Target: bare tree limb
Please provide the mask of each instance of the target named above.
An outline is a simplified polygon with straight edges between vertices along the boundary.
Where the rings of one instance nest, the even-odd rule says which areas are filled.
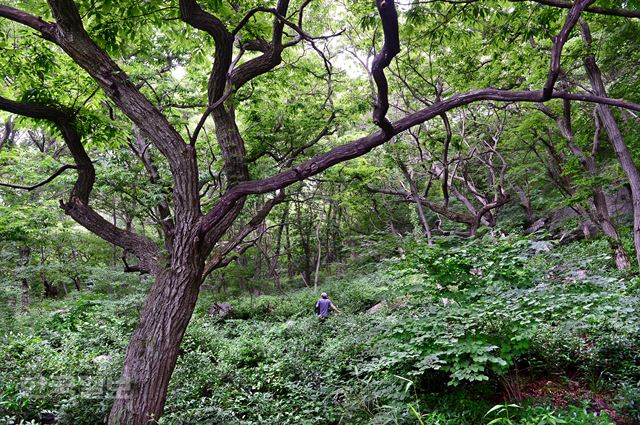
[[[68,169],[76,169],[78,168],[74,165],[65,164],[49,177],[46,179],[40,182],[30,186],[19,185],[8,183],[0,182],[0,186],[5,187],[22,190],[31,191],[43,186],[49,183],[66,171]]]

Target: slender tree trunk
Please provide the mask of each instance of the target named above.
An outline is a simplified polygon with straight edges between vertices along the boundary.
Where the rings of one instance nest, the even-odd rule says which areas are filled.
[[[77,291],[79,292],[81,291],[80,280],[77,276],[75,276],[71,278]]]
[[[263,277],[263,269],[262,265],[263,261],[263,257],[268,261],[268,259],[265,254],[265,256],[264,257],[262,253],[263,252],[259,249],[256,250],[255,258],[254,263],[255,261],[255,269],[254,276],[258,278],[259,279]],[[258,244],[262,242],[258,241],[257,244]]]
[[[634,222],[633,227],[633,231],[634,243],[638,265],[640,265],[640,172],[634,162],[630,152],[619,129],[612,112],[608,106],[598,104],[596,108],[598,114],[608,135],[609,140],[613,146],[620,164],[630,184],[632,197]],[[595,95],[602,96],[606,96],[606,92],[601,73],[593,55],[589,54],[583,62],[593,90]],[[581,22],[581,29],[583,37],[589,50],[591,46],[591,36],[589,28],[586,22]]]
[[[81,291],[79,274],[75,273],[74,273],[71,278],[77,291],[79,292]],[[72,249],[71,252],[72,258],[74,262],[77,260],[78,256],[78,252],[74,249]]]
[[[589,206],[585,208],[585,212],[594,223],[598,225],[607,237],[614,259],[617,268],[621,270],[628,269],[630,265],[629,259],[621,242],[619,234],[611,219],[604,191],[601,185],[595,185],[592,190],[593,194],[593,208],[595,211],[588,211]],[[539,108],[547,115],[556,120],[560,129],[561,133],[565,139],[570,150],[579,160],[582,167],[587,174],[592,177],[598,177],[599,173],[595,158],[599,145],[599,138],[600,128],[597,116],[593,117],[596,119],[596,128],[592,150],[590,155],[585,153],[582,148],[575,143],[575,138],[572,125],[571,114],[571,103],[565,100],[562,117],[557,115],[543,105]],[[588,222],[583,223],[583,232],[587,239],[590,235]]]
[[[568,197],[574,196],[576,192],[571,177],[564,173],[562,166],[565,157],[559,153],[553,145],[551,141],[547,141],[542,138],[540,140],[544,145],[548,154],[548,160],[546,164],[547,172],[551,180],[563,196]],[[589,221],[596,221],[588,209],[580,205],[576,205],[571,208],[584,220],[581,226],[582,232],[585,239],[590,239],[592,235],[589,226]]]
[[[243,291],[248,289],[248,286],[246,278],[244,273],[240,273],[239,277],[238,278],[238,284],[239,288]],[[247,257],[244,255],[240,255],[237,259],[237,264],[240,266],[244,268],[248,266]]]
[[[331,242],[332,238],[332,231],[334,214],[333,213],[334,209],[333,202],[329,201],[328,211],[326,215],[325,232],[325,247],[326,245],[325,253],[325,264],[328,264],[332,262],[334,258],[332,246]]]
[[[40,274],[44,289],[44,295],[47,297],[54,297],[58,295],[58,290],[48,279],[47,273],[45,267],[46,257],[44,247],[41,247],[40,266]]]
[[[341,230],[341,226],[344,208],[338,205],[336,209],[336,221],[337,227],[336,227],[334,236],[336,247],[335,251],[336,253],[336,261],[341,262],[343,258],[343,252],[342,247],[343,242]]]
[[[607,237],[609,242],[617,269],[622,270],[630,268],[630,263],[629,258],[622,245],[618,231],[612,221],[609,213],[605,195],[602,189],[598,187],[599,188],[594,189],[594,204],[598,216],[600,220],[601,227],[603,232]]]
[[[287,275],[290,280],[295,274],[293,266],[292,256],[291,251],[290,228],[289,224],[287,222],[285,225],[285,248],[287,259]]]
[[[321,263],[322,251],[321,231],[321,227],[323,219],[324,206],[319,216],[317,225],[316,229],[317,249],[317,254],[315,270],[314,277],[314,285],[313,287],[314,293],[317,293],[319,280],[319,271]]]
[[[4,124],[4,131],[0,137],[0,151],[6,145],[4,144],[10,145],[13,138],[14,126],[14,119],[11,115],[8,120]]]
[[[288,205],[286,205],[282,217],[280,226],[278,228],[276,236],[276,245],[275,245],[273,257],[271,261],[271,267],[272,273],[274,280],[275,285],[278,289],[282,289],[282,286],[280,274],[278,270],[280,261],[280,255],[282,243],[282,238],[284,229],[288,215]]]
[[[401,161],[399,164],[402,172],[410,187],[411,194],[416,206],[418,212],[419,218],[424,230],[424,234],[427,238],[428,245],[431,246],[433,245],[432,235],[430,227],[428,223],[416,184],[411,174],[405,165]]]
[[[296,215],[296,219],[300,240],[301,245],[303,253],[303,259],[302,264],[303,268],[302,273],[304,282],[305,280],[305,285],[309,287],[311,283],[311,256],[310,237],[309,233],[311,229],[304,225],[302,218],[301,210],[301,206],[297,205]]]
[[[23,275],[20,280],[21,280],[21,309],[24,313],[29,309],[30,301],[30,289],[29,282],[26,276]],[[22,269],[28,265],[31,253],[31,247],[22,247],[19,251],[19,265]]]
[[[115,194],[113,197],[113,206],[112,217],[113,225],[116,226],[117,224],[117,217],[116,210],[117,200]],[[112,244],[112,265],[115,269],[117,262],[117,250],[118,248],[116,244]]]
[[[535,221],[531,201],[525,190],[520,186],[516,184],[511,184],[514,190],[518,196],[521,206],[525,214],[525,222],[523,228],[526,229],[530,227]]]

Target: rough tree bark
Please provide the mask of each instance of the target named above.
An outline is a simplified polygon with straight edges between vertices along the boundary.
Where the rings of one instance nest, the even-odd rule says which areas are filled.
[[[203,273],[204,259],[193,242],[197,235],[186,232],[176,239],[175,244],[176,254],[170,268],[163,271],[158,275],[148,295],[142,310],[139,323],[130,339],[125,358],[123,371],[109,419],[109,424],[146,424],[152,419],[157,420],[162,414],[166,397],[169,380],[176,364],[179,346],[195,306]]]

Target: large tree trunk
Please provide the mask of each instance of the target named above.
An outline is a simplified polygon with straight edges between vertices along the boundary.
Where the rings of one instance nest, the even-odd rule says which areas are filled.
[[[633,214],[634,218],[633,231],[634,243],[638,265],[640,265],[640,173],[633,159],[616,122],[613,114],[608,106],[599,104],[595,107],[607,133],[609,140],[613,146],[619,162],[630,184],[633,206]],[[600,70],[593,55],[590,54],[584,58],[584,65],[595,95],[602,96],[606,96],[606,91]],[[591,36],[589,28],[586,22],[582,22],[581,27],[582,34],[586,44],[590,49],[591,41]]]
[[[203,271],[203,262],[195,248],[187,246],[185,250],[180,252],[179,258],[173,258],[171,268],[160,273],[152,287],[142,310],[139,323],[130,340],[125,359],[121,380],[109,418],[109,425],[139,425],[151,423],[162,415],[169,381],[176,364],[180,344],[195,307]]]

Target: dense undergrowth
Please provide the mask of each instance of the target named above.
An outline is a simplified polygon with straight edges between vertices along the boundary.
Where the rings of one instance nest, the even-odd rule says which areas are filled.
[[[556,247],[552,243],[515,237],[502,239],[450,242],[432,247],[405,241],[400,257],[364,266],[340,276],[326,276],[322,287],[342,311],[323,324],[312,314],[316,296],[305,288],[256,296],[205,291],[184,339],[161,424],[582,424],[638,423],[640,419],[640,279],[613,271],[605,240],[591,241]],[[38,303],[29,314],[4,317],[5,327],[0,344],[0,416],[4,422],[36,420],[50,413],[66,424],[94,424],[104,422],[120,370],[127,339],[135,325],[144,288],[123,283],[118,287],[96,284],[93,290],[71,299]],[[226,319],[207,314],[209,305],[221,301],[232,303],[233,311]]]

